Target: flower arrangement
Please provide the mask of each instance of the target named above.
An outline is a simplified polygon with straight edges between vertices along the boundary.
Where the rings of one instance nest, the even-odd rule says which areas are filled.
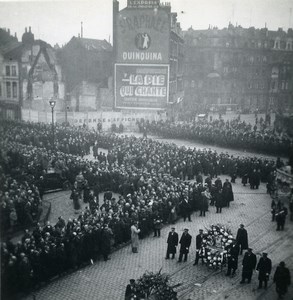
[[[174,288],[180,285],[170,286],[168,282],[169,280],[169,276],[165,274],[161,274],[161,269],[158,273],[148,272],[144,273],[142,277],[137,280],[136,286],[138,297],[137,299],[144,299],[167,300],[177,300],[177,294],[174,290]]]
[[[211,225],[210,228],[205,230],[200,251],[199,250],[199,255],[202,259],[203,263],[205,263],[209,268],[217,269],[221,267],[226,264],[227,258],[227,250],[232,242],[233,236],[230,229],[220,224],[215,225]]]

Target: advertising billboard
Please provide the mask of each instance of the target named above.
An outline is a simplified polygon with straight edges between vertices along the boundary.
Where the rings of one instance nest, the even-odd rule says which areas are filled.
[[[169,14],[163,9],[133,9],[125,8],[119,12],[117,16],[116,29],[117,38],[116,47],[116,54],[117,52],[116,61],[117,63],[152,64],[168,64],[169,58],[170,25]]]
[[[169,65],[161,65],[141,64],[137,65],[133,64],[115,64],[115,108],[142,109],[164,109],[167,105],[169,93]]]

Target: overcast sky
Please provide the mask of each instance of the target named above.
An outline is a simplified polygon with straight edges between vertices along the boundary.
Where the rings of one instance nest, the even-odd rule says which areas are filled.
[[[61,46],[69,41],[73,36],[77,36],[80,31],[81,22],[83,22],[83,27],[84,37],[90,38],[112,40],[112,0],[86,0],[82,1],[66,0],[54,0],[46,1],[42,0],[28,1],[21,0],[21,1],[0,0],[0,28],[9,28],[14,35],[15,31],[20,41],[25,28],[31,26],[36,39],[41,39],[53,45],[57,43]],[[220,28],[227,27],[230,21],[233,25],[238,24],[245,28],[252,26],[259,28],[265,27],[265,22],[269,30],[277,30],[280,26],[285,30],[293,26],[293,0],[169,0],[171,3],[172,11],[178,13],[178,20],[181,24],[183,30],[187,29],[191,26],[195,29],[207,29],[211,25]],[[127,0],[120,0],[120,9],[125,8]]]

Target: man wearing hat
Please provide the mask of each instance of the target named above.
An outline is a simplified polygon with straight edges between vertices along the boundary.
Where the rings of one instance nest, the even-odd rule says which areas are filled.
[[[199,233],[196,237],[196,256],[195,261],[193,265],[197,265],[199,260],[199,253],[201,248],[203,237],[203,229],[201,229],[200,228]]]
[[[237,232],[236,240],[238,244],[241,248],[240,249],[240,255],[242,255],[244,249],[248,249],[248,237],[247,230],[245,229],[243,224],[240,224],[240,227]]]
[[[242,264],[243,267],[242,272],[242,279],[240,283],[245,283],[245,280],[248,279],[248,284],[249,282],[250,284],[253,271],[255,269],[257,260],[256,257],[257,256],[253,253],[251,248],[248,248],[248,251],[245,253]]]
[[[189,246],[190,248],[192,236],[187,232],[190,231],[186,228],[185,228],[183,233],[181,237],[179,242],[181,246],[180,247],[180,251],[179,258],[178,262],[182,262],[183,254],[184,256],[184,262],[188,261],[187,260],[188,255],[189,251]]]
[[[258,263],[257,266],[256,270],[259,271],[259,275],[258,277],[259,283],[259,287],[257,288],[261,289],[262,287],[263,281],[265,290],[267,287],[267,282],[269,278],[270,272],[271,274],[272,265],[271,258],[270,260],[267,256],[267,253],[263,253],[263,254]]]
[[[129,300],[134,299],[134,298],[136,295],[136,290],[135,281],[134,279],[130,279],[130,283],[127,285],[125,293],[125,300]]]
[[[238,265],[239,246],[235,239],[232,239],[232,243],[228,248],[228,267],[227,271],[226,276],[230,276],[231,274],[232,278],[235,274]],[[231,273],[232,270],[232,275]]]
[[[289,269],[285,266],[285,262],[282,261],[277,268],[274,275],[274,282],[276,285],[276,292],[278,293],[279,297],[279,299],[282,299],[285,294],[287,293],[288,289],[288,287],[291,283],[291,277]]]
[[[168,235],[167,243],[168,245],[167,249],[166,258],[164,259],[169,259],[169,255],[172,254],[172,259],[174,259],[176,252],[176,248],[178,244],[178,234],[179,233],[175,232],[175,227],[172,227],[171,230]]]

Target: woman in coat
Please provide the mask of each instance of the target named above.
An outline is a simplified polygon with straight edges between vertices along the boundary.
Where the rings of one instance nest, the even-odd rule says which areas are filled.
[[[131,241],[132,251],[133,253],[137,253],[139,236],[138,236],[140,232],[140,229],[138,227],[138,222],[135,222],[131,227]]]

